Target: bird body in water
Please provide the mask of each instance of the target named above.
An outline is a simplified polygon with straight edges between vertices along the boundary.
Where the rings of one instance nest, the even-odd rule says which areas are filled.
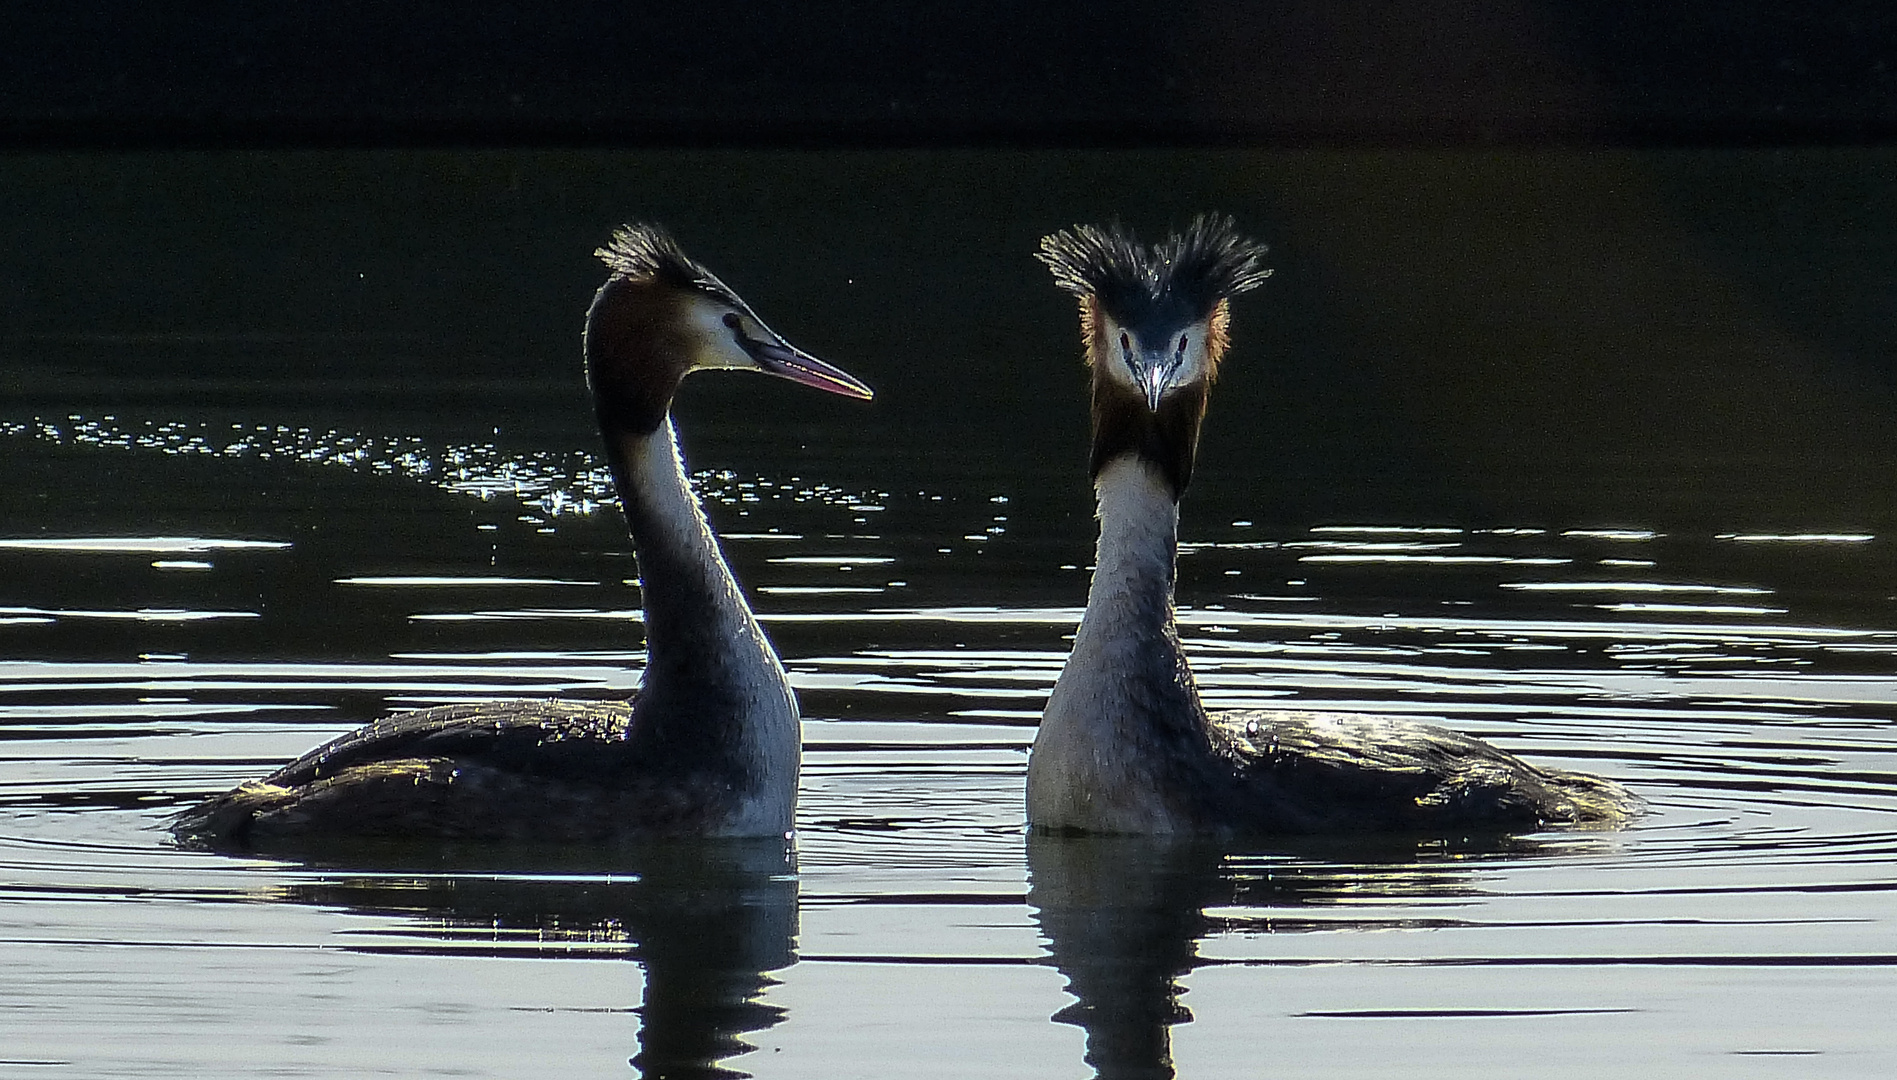
[[[1549,824],[1614,824],[1636,815],[1641,802],[1612,781],[1530,764],[1477,739],[1429,724],[1393,717],[1262,710],[1207,713],[1175,627],[1173,603],[1179,501],[1191,476],[1207,395],[1229,342],[1230,299],[1264,282],[1263,246],[1238,234],[1228,217],[1199,217],[1187,231],[1149,249],[1121,230],[1082,226],[1044,238],[1040,254],[1060,287],[1077,297],[1091,384],[1093,439],[1091,463],[1100,527],[1095,574],[1073,648],[1050,696],[1029,758],[1027,816],[1035,831],[1193,835],[1522,830]]]
[[[504,701],[444,706],[393,715],[319,747],[278,771],[186,810],[172,825],[181,840],[205,846],[263,847],[342,838],[592,842],[674,836],[783,836],[792,829],[800,750],[800,713],[782,667],[733,578],[685,473],[670,415],[671,399],[685,375],[702,369],[758,370],[830,392],[868,400],[871,390],[846,373],[801,352],[767,327],[745,302],[655,226],[625,226],[598,253],[611,271],[588,311],[584,341],[587,375],[606,452],[639,565],[648,661],[638,694],[623,702]]]

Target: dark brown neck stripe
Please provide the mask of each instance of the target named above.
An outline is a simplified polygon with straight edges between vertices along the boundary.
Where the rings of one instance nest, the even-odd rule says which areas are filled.
[[[1135,454],[1156,467],[1166,479],[1175,502],[1182,496],[1190,481],[1207,397],[1204,385],[1182,387],[1163,398],[1156,413],[1148,410],[1143,398],[1134,390],[1114,384],[1097,374],[1092,384],[1093,438],[1090,473],[1096,477],[1110,461],[1127,454]]]
[[[586,373],[602,429],[648,435],[663,423],[678,385],[689,368],[692,344],[678,317],[676,297],[662,285],[615,278],[600,289],[588,314],[585,337]]]

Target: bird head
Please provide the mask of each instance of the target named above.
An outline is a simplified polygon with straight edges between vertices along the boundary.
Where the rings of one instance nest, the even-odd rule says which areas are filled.
[[[797,348],[765,324],[742,298],[704,267],[686,256],[670,235],[655,225],[639,224],[619,227],[608,245],[594,252],[612,271],[589,310],[584,338],[588,375],[602,419],[638,431],[652,431],[662,423],[680,381],[690,372],[707,369],[755,370],[832,393],[864,399],[873,398],[873,390],[853,376]]]
[[[1259,286],[1271,271],[1262,264],[1266,246],[1237,233],[1231,217],[1201,214],[1186,230],[1148,248],[1120,227],[1077,226],[1043,238],[1038,258],[1050,268],[1058,286],[1076,297],[1080,310],[1083,345],[1091,372],[1094,431],[1093,473],[1123,454],[1137,453],[1163,472],[1178,498],[1189,480],[1208,392],[1229,343],[1230,298]]]

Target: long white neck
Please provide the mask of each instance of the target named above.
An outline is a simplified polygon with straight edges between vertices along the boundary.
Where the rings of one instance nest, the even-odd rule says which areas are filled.
[[[1086,609],[1076,637],[1075,659],[1149,639],[1172,624],[1178,510],[1161,475],[1135,455],[1125,455],[1108,464],[1096,479],[1097,513],[1100,525],[1095,568]],[[1068,671],[1075,669],[1074,659],[1069,659]]]
[[[1095,570],[1087,604],[1072,650],[1049,699],[1030,759],[1028,792],[1029,820],[1035,827],[1137,832],[1165,831],[1174,812],[1157,777],[1178,754],[1197,759],[1208,753],[1207,722],[1173,625],[1173,592],[1178,514],[1171,490],[1161,473],[1134,453],[1111,460],[1096,477],[1100,531]]]
[[[638,560],[648,657],[631,739],[649,743],[681,772],[697,769],[736,773],[758,789],[758,804],[747,811],[790,828],[800,745],[798,710],[780,661],[756,621],[724,559],[684,469],[670,416],[652,433],[607,432],[607,445]]]

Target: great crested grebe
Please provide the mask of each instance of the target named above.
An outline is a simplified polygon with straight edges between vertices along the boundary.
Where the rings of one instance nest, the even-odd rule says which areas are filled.
[[[784,670],[734,581],[683,468],[669,409],[683,376],[700,369],[755,369],[829,392],[869,400],[872,390],[853,377],[798,350],[764,324],[744,301],[654,225],[630,225],[596,253],[611,270],[588,311],[584,337],[586,368],[605,448],[638,561],[648,658],[640,690],[625,702],[507,701],[451,705],[397,714],[337,738],[273,773],[185,811],[171,826],[179,838],[205,846],[253,846],[347,837],[593,842],[660,836],[783,836],[791,831],[800,755],[800,714]]]
[[[1086,361],[1090,367],[1093,439],[1091,465],[1100,525],[1096,569],[1072,650],[1047,703],[1031,753],[1027,785],[1027,820],[1036,831],[1133,834],[1292,834],[1459,830],[1523,830],[1554,823],[1618,823],[1639,812],[1641,802],[1612,781],[1528,764],[1473,737],[1402,718],[1289,711],[1206,712],[1175,629],[1173,602],[1179,500],[1191,475],[1208,392],[1228,343],[1230,298],[1262,284],[1264,246],[1238,234],[1227,216],[1200,216],[1184,231],[1149,249],[1119,228],[1081,226],[1043,238],[1039,255],[1061,288],[1078,298]]]

